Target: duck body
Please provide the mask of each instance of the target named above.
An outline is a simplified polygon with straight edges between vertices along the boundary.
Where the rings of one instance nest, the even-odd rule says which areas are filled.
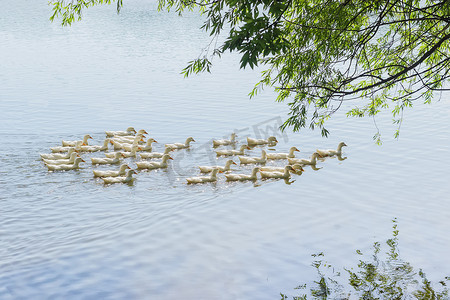
[[[77,141],[67,141],[63,140],[62,142],[62,146],[71,146],[71,147],[75,146]],[[88,139],[92,139],[92,137],[88,134],[84,136],[82,142],[83,144],[88,145]]]
[[[52,160],[48,159],[43,159],[43,162],[46,164],[58,165],[67,164],[73,164],[75,160],[75,158],[79,156],[78,153],[74,152],[70,155],[69,159],[56,159]]]
[[[93,170],[94,177],[115,177],[122,176],[126,174],[126,170],[131,168],[128,165],[124,164],[122,164],[119,169],[118,171],[110,170],[103,171],[99,170]]]
[[[262,153],[261,157],[254,157],[238,156],[239,159],[241,164],[256,164],[258,163],[262,164],[266,163],[267,155],[266,151],[262,149]]]
[[[136,130],[132,127],[128,127],[126,130],[127,131],[105,131],[105,133],[107,137],[120,136],[125,136],[132,135],[136,134]]]
[[[113,176],[107,177],[101,177],[105,184],[125,183],[129,183],[133,181],[135,178],[132,177],[133,174],[137,174],[135,170],[131,170],[130,168],[127,173],[126,172],[127,176],[123,176],[111,177]]]
[[[340,142],[338,145],[337,149],[335,150],[330,149],[326,150],[321,150],[317,149],[316,151],[319,155],[320,157],[324,157],[338,155],[338,156],[342,155],[342,148],[343,146],[347,146],[344,142]]]
[[[52,153],[40,154],[41,159],[48,159],[52,160],[61,159],[69,159],[72,153],[76,152],[75,148],[73,147],[72,147],[68,149],[67,153]]]
[[[131,157],[132,157],[136,158],[138,149],[142,149],[139,146],[135,145],[133,145],[131,149],[131,151],[121,152],[113,152],[105,153],[105,156],[108,158],[114,158],[117,154],[115,153],[119,153],[123,155],[122,156],[126,158]]]
[[[289,153],[267,153],[267,159],[274,160],[292,158],[296,157],[295,156],[294,151],[301,152],[295,147],[291,147]]]
[[[308,165],[316,165],[317,161],[317,158],[321,156],[318,153],[314,152],[309,160],[307,159],[306,159],[288,158],[289,164],[293,164]]]
[[[82,141],[77,141],[74,147],[70,146],[60,146],[52,147],[49,149],[53,152],[51,153],[57,153],[68,152],[71,148],[75,148],[75,150],[79,150],[83,143]]]
[[[250,147],[247,145],[242,145],[239,150],[219,150],[215,151],[217,156],[228,156],[241,155],[245,155],[244,150],[250,150]]]
[[[232,164],[236,165],[236,163],[232,160],[228,160],[225,165],[226,166],[199,166],[200,172],[203,173],[209,173],[213,171],[215,169],[217,169],[222,172],[226,172],[231,170],[231,166]]]
[[[116,141],[120,143],[132,144],[135,143],[144,143],[144,138],[146,137],[142,134],[138,134],[134,136],[115,136],[111,138],[114,141]]]
[[[163,154],[162,161],[160,162],[156,162],[142,161],[136,162],[138,169],[150,169],[167,168],[168,164],[167,161],[173,158],[166,154],[164,156]]]
[[[195,142],[195,141],[192,137],[188,137],[183,145],[183,143],[181,143],[165,144],[165,147],[171,149],[175,150],[180,149],[185,149],[190,147],[190,142]]]
[[[267,139],[256,139],[248,137],[247,138],[247,143],[249,146],[264,145],[268,145],[266,144],[272,145],[276,145],[277,142],[278,144],[278,140],[273,136],[272,136]]]
[[[112,158],[91,158],[92,164],[116,164],[120,163],[120,159],[123,157],[124,157],[121,152],[116,152],[114,157]]]
[[[81,157],[77,157],[74,162],[73,164],[66,164],[56,165],[48,164],[46,165],[49,171],[63,171],[79,169],[80,168],[79,165],[81,162],[85,162]]]
[[[259,167],[255,167],[250,175],[248,174],[225,174],[226,180],[229,181],[256,181],[257,179],[257,174],[260,170],[260,168]]]
[[[167,154],[172,151],[174,150],[170,148],[165,148],[165,151],[163,153],[157,152],[146,152],[140,153],[140,157],[146,159],[161,158],[165,155],[163,154]]]
[[[155,139],[151,138],[150,138],[146,141],[145,145],[141,146],[139,151],[143,151],[150,152],[153,150],[152,147],[152,143],[158,143]],[[125,150],[130,151],[132,150],[125,149]]]
[[[264,166],[262,167],[260,167],[260,171],[269,172],[279,172],[283,173],[285,169],[285,167],[284,167]],[[294,170],[296,174],[301,174],[304,170],[301,164],[295,164],[291,166]]]
[[[235,144],[236,142],[236,140],[235,140],[237,136],[236,133],[232,133],[230,139],[230,140],[225,139],[213,140],[213,147],[218,147],[224,145],[228,145]]]
[[[212,182],[216,182],[217,180],[217,174],[219,171],[220,170],[216,168],[214,169],[213,169],[210,176],[206,176],[192,177],[186,179],[188,184],[195,184]]]
[[[108,144],[110,143],[110,139],[108,137],[106,140],[105,138],[103,145],[98,145],[84,146],[80,146],[79,151],[86,152],[91,152],[104,151],[108,150]]]
[[[284,172],[278,172],[260,171],[260,173],[262,178],[266,178],[283,179],[289,179],[291,175],[290,176],[290,171],[294,171],[293,167],[289,165],[284,168]]]

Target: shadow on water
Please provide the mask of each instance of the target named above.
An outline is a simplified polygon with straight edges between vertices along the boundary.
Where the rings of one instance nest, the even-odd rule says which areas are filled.
[[[449,275],[437,283],[433,283],[428,280],[424,272],[420,268],[417,272],[411,264],[401,259],[399,254],[397,220],[393,219],[393,236],[385,242],[387,249],[384,255],[380,253],[382,246],[378,241],[373,244],[373,253],[370,259],[360,259],[356,268],[343,267],[344,272],[339,272],[330,264],[324,260],[324,254],[320,253],[311,255],[316,259],[311,265],[316,269],[318,278],[311,284],[302,284],[294,289],[303,292],[291,298],[295,300],[318,299],[386,299],[417,299],[421,300],[432,299],[449,299],[449,295],[446,281],[450,281]],[[289,299],[290,295],[280,293],[282,300]],[[360,250],[355,251],[362,257],[366,257]]]

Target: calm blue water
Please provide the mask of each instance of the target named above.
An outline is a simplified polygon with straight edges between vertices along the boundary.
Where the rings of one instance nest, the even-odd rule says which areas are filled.
[[[215,62],[213,72],[185,79],[179,73],[188,61],[197,57],[209,40],[207,35],[197,29],[202,23],[202,18],[190,13],[181,18],[174,13],[157,13],[154,2],[128,1],[120,15],[116,15],[112,5],[86,10],[83,21],[65,29],[47,20],[51,12],[46,1],[18,0],[0,12],[0,142],[0,299],[247,299],[278,299],[280,292],[291,293],[297,285],[314,279],[311,254],[323,251],[334,266],[349,266],[356,262],[355,248],[368,252],[373,241],[383,241],[391,236],[391,219],[398,218],[401,256],[423,270],[431,280],[439,280],[450,274],[450,238],[448,234],[450,215],[448,158],[450,154],[449,96],[445,94],[431,106],[420,105],[406,112],[399,141],[392,140],[393,129],[387,116],[376,120],[384,138],[383,147],[376,146],[371,138],[376,131],[373,119],[346,119],[341,112],[330,121],[331,138],[323,139],[319,132],[281,133],[273,130],[287,116],[286,104],[274,102],[274,94],[268,90],[250,101],[247,95],[258,78],[258,71],[239,71],[239,58],[231,54]],[[196,139],[192,150],[176,152],[168,170],[138,173],[135,185],[106,186],[92,177],[92,166],[87,163],[80,171],[48,173],[39,158],[39,153],[46,153],[63,139],[77,139],[88,133],[94,137],[93,144],[101,144],[105,130],[123,130],[129,126],[146,129],[160,143],[154,148],[159,151],[164,143],[181,142],[191,135]],[[275,150],[283,152],[295,145],[301,150],[300,157],[307,157],[317,148],[333,148],[341,141],[346,141],[345,160],[329,159],[318,164],[318,172],[309,168],[290,185],[280,181],[249,183],[226,183],[221,175],[217,184],[186,186],[185,178],[197,174],[196,165],[222,164],[226,159],[215,160],[209,140],[229,135],[236,130],[242,140],[247,135],[259,137],[275,134],[280,141]],[[261,154],[258,148],[249,152],[253,157]],[[249,172],[251,167],[239,167],[235,170]],[[87,160],[103,153],[83,155]],[[132,167],[135,160],[127,159]]]

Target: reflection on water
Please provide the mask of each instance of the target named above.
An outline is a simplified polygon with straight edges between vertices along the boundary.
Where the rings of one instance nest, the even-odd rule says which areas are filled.
[[[394,218],[393,236],[385,242],[385,248],[378,241],[373,244],[373,253],[369,259],[359,249],[355,252],[360,256],[355,266],[344,267],[340,270],[332,266],[329,262],[325,261],[323,252],[311,255],[316,259],[311,265],[317,270],[318,279],[302,284],[295,289],[302,293],[291,298],[294,299],[416,299],[420,300],[433,299],[448,299],[449,295],[447,285],[450,280],[450,276],[446,276],[443,280],[434,283],[428,280],[425,274],[421,269],[417,270],[408,262],[404,261],[400,256],[397,222]],[[282,299],[286,300],[290,298],[287,294],[281,293]]]
[[[319,132],[281,133],[274,130],[286,117],[286,104],[274,102],[274,94],[267,90],[250,101],[247,96],[259,75],[257,70],[239,70],[239,58],[228,54],[215,63],[212,73],[185,79],[179,73],[186,62],[197,56],[210,38],[197,29],[203,20],[194,13],[181,18],[175,14],[157,13],[154,1],[129,0],[118,17],[110,5],[88,9],[82,22],[65,29],[47,21],[51,12],[46,1],[17,0],[10,3],[7,10],[0,12],[0,52],[2,59],[0,77],[0,299],[46,299],[50,298],[119,299],[206,299],[273,299],[315,274],[309,267],[310,253],[325,252],[336,265],[350,265],[352,261],[348,254],[359,245],[368,245],[383,238],[392,218],[397,217],[402,225],[402,255],[415,266],[421,266],[433,282],[448,275],[442,266],[450,265],[448,228],[450,217],[450,179],[445,157],[450,155],[449,99],[443,96],[441,101],[431,106],[419,105],[411,110],[405,110],[400,139],[392,142],[386,133],[383,147],[375,146],[371,138],[375,129],[371,119],[347,119],[338,113],[329,122],[330,139],[322,139]],[[64,139],[75,140],[89,133],[99,145],[104,139],[104,129],[123,130],[129,126],[146,129],[159,142],[154,151],[162,152],[164,143],[181,142],[191,135],[196,140],[191,149],[174,153],[174,160],[167,169],[139,173],[133,185],[118,184],[107,186],[93,177],[91,164],[77,171],[47,172],[38,156]],[[239,144],[245,143],[246,136],[260,138],[274,134],[279,141],[275,152],[287,152],[292,145],[300,148],[299,157],[309,158],[315,150],[333,148],[343,140],[349,145],[344,154],[349,159],[329,158],[308,168],[289,185],[280,180],[228,183],[221,176],[216,184],[188,186],[184,178],[198,174],[197,165],[222,165],[227,158],[217,158],[212,150],[211,138],[228,138],[231,132],[237,132]],[[390,116],[380,116],[376,123],[382,132],[392,132]],[[252,156],[260,155],[261,146],[247,152]],[[239,172],[250,173],[252,166],[241,166]],[[281,167],[285,162],[269,162]],[[98,154],[83,154],[87,159]]]

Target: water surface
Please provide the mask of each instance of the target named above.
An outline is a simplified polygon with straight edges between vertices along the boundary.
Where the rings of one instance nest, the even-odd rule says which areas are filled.
[[[82,298],[87,299],[279,299],[279,292],[291,292],[299,283],[313,280],[310,254],[323,251],[335,266],[351,265],[356,261],[355,248],[368,252],[372,242],[386,240],[390,235],[392,218],[399,220],[401,255],[415,267],[422,268],[431,280],[439,280],[450,273],[448,224],[450,216],[448,157],[450,153],[449,124],[450,102],[445,94],[432,106],[421,105],[406,112],[399,141],[391,140],[393,129],[387,116],[376,120],[385,140],[382,147],[376,146],[370,137],[377,131],[372,119],[347,119],[339,113],[330,122],[331,138],[323,139],[319,132],[283,133],[272,131],[287,116],[286,104],[274,102],[274,94],[268,90],[250,101],[247,95],[258,78],[258,71],[239,70],[239,57],[230,54],[215,62],[213,73],[184,79],[179,72],[188,61],[197,57],[209,38],[197,29],[202,23],[201,17],[191,13],[182,18],[170,13],[156,13],[154,2],[128,1],[119,16],[108,6],[93,8],[87,11],[82,22],[66,28],[49,22],[50,9],[45,1],[19,0],[0,13],[0,53],[2,57],[0,79],[0,163],[0,299]],[[191,150],[177,152],[168,170],[139,173],[134,185],[105,186],[92,177],[92,165],[75,172],[48,172],[38,157],[65,139],[77,139],[88,133],[94,137],[93,143],[100,144],[106,130],[122,130],[129,126],[146,129],[159,143],[154,150],[161,150],[164,143],[181,142],[192,135],[196,140]],[[226,183],[221,176],[217,184],[187,186],[184,178],[197,174],[196,165],[213,163],[222,164],[226,159],[215,159],[209,145],[211,139],[229,135],[236,130],[240,137],[276,134],[280,142],[275,149],[283,153],[293,146],[301,148],[300,157],[307,157],[318,148],[333,148],[341,141],[346,141],[345,160],[329,159],[318,164],[322,169],[315,171],[309,168],[290,185],[280,181],[249,183]],[[243,172],[251,171],[249,166],[235,168]],[[261,149],[255,148],[249,154],[258,156]]]

